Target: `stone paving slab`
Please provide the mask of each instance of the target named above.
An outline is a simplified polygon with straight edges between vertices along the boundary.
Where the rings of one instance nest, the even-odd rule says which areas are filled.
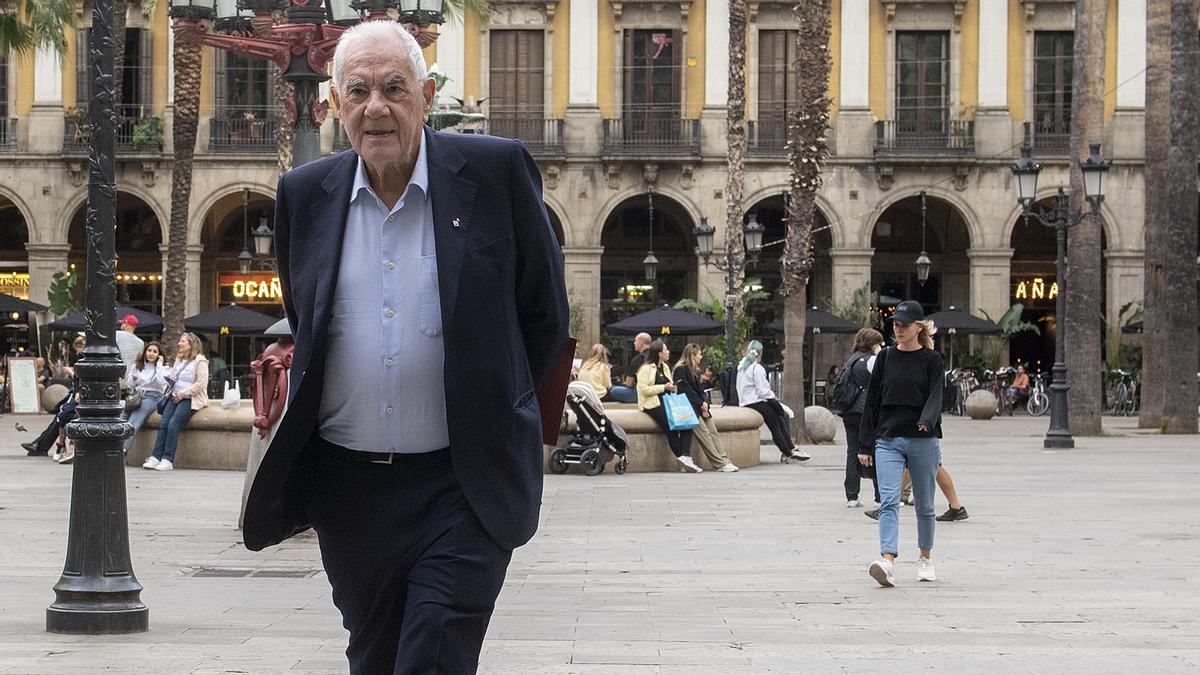
[[[782,466],[772,445],[762,446],[763,464],[734,474],[547,475],[540,534],[514,557],[482,654],[481,672],[494,674],[669,675],[858,672],[1042,673],[1047,671],[1184,673],[1200,670],[1200,526],[1196,522],[1199,439],[1139,432],[1133,419],[1106,419],[1109,436],[1079,440],[1077,451],[1045,451],[1040,444],[1048,419],[1017,418],[979,422],[947,418],[943,455],[972,518],[937,528],[938,583],[915,582],[915,526],[910,508],[902,511],[898,589],[880,589],[864,572],[877,550],[876,524],[844,505],[841,489],[844,448],[833,445],[811,447],[812,462]],[[236,524],[243,474],[211,471],[152,472],[128,468],[131,552],[150,612],[151,632],[125,636],[62,636],[44,632],[44,616],[65,555],[70,469],[23,456],[17,445],[34,434],[15,432],[13,415],[0,418],[0,673],[343,673],[346,635],[331,601],[314,536],[302,536],[260,554],[244,550]],[[49,417],[20,417],[23,426],[36,431]]]

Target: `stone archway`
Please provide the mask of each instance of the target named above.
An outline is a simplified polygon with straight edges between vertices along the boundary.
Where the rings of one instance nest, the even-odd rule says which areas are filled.
[[[916,299],[923,304],[928,313],[951,307],[970,307],[970,264],[967,252],[971,247],[971,237],[965,216],[953,203],[931,194],[925,194],[924,246],[932,262],[929,280],[922,285],[917,278],[916,261],[922,249],[922,196],[918,193],[900,199],[889,206],[880,214],[872,229],[871,244],[874,250],[871,273],[871,289],[877,293],[901,299]]]
[[[163,264],[163,226],[152,207],[137,195],[118,191],[116,201],[116,253],[117,257],[116,300],[118,304],[130,306],[157,314],[162,314]],[[87,205],[85,201],[75,209],[68,227],[68,267],[81,271],[86,269],[87,256],[86,243],[86,217]],[[85,290],[80,283],[75,289],[81,300]]]
[[[274,200],[271,196],[248,188],[227,194],[216,200],[204,215],[203,225],[200,235],[202,250],[199,261],[199,275],[200,311],[206,311],[233,303],[246,305],[255,311],[276,316],[283,317],[282,297],[274,291],[276,274],[264,260],[256,258],[247,275],[241,275],[238,258],[244,247],[255,254],[253,231],[263,223],[273,230]],[[258,288],[265,288],[267,292],[260,294]]]
[[[563,223],[557,211],[548,204],[546,204],[546,209],[552,229],[559,245],[560,249],[565,245],[565,235]]]
[[[45,298],[30,298],[30,288],[29,261],[26,246],[29,241],[29,229],[24,215],[14,202],[0,195],[0,293],[45,304]],[[31,347],[30,331],[24,317],[19,315],[14,318],[7,315],[0,317],[0,354],[23,353]]]

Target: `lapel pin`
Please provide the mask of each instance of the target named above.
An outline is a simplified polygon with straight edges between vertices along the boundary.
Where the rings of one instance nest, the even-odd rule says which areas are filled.
[[[452,220],[452,227],[456,228],[460,228],[460,221],[457,217]]]

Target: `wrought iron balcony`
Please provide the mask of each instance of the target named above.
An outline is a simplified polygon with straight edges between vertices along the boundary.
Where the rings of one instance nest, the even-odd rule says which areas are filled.
[[[876,155],[962,156],[973,154],[975,149],[974,120],[951,120],[937,117],[917,122],[889,120],[875,122],[876,137],[874,150]]]
[[[215,112],[210,121],[209,153],[251,153],[274,154],[278,152],[275,136],[276,123],[273,111],[262,107],[238,108],[227,106]]]
[[[16,140],[18,119],[14,118],[0,117],[0,148],[11,150],[16,148]]]
[[[773,119],[767,120],[747,121],[747,153],[752,156],[763,156],[786,157],[787,153],[787,119]]]
[[[1033,148],[1043,155],[1065,155],[1070,153],[1070,132],[1069,123],[1041,123],[1034,125],[1026,124],[1027,128],[1032,127],[1031,136]]]
[[[483,125],[483,132],[491,135],[520,140],[532,155],[560,155],[564,153],[563,135],[564,119],[532,117],[523,118],[507,117],[487,119]]]
[[[128,106],[126,115],[118,115],[114,131],[116,150],[121,154],[140,153],[158,153],[162,151],[162,145],[164,129],[161,118],[143,115],[144,106]],[[79,154],[87,155],[90,150],[91,130],[86,111],[81,109],[74,109],[64,120],[64,154]]]
[[[700,131],[699,120],[678,118],[678,113],[648,113],[644,111],[630,111],[623,118],[603,119],[603,134],[602,155],[634,154],[641,156],[675,156],[700,155]]]

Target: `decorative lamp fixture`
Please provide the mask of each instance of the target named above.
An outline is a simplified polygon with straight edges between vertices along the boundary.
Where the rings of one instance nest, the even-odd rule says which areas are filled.
[[[420,26],[427,26],[432,23],[444,24],[444,16],[443,12],[444,0],[399,0],[399,22],[404,23],[411,23]]]
[[[237,257],[240,274],[245,275],[249,274],[253,257],[248,248],[244,248]]]
[[[264,216],[259,218],[259,225],[253,232],[253,236],[256,255],[260,257],[267,257],[270,255],[273,236],[273,231],[267,226],[267,218]]]
[[[215,0],[215,14],[214,28],[231,33],[248,33],[253,30],[250,22],[254,17],[254,10],[242,0]]]
[[[329,22],[337,25],[350,26],[360,21],[363,13],[367,12],[374,18],[377,12],[386,18],[387,7],[391,4],[383,0],[369,0],[364,2],[345,0],[329,0],[325,2]]]
[[[1099,203],[1104,200],[1106,188],[1106,175],[1112,162],[1101,157],[1100,152],[1100,143],[1090,144],[1090,155],[1080,166],[1084,178],[1085,196],[1093,204],[1093,208],[1098,208]]]
[[[643,261],[645,277],[648,281],[654,281],[656,278],[656,273],[658,261],[651,249],[647,254]]]
[[[200,21],[213,20],[216,16],[215,0],[169,0],[169,13],[170,17]]]
[[[1011,167],[1011,171],[1016,180],[1018,202],[1022,205],[1032,205],[1036,197],[1038,179],[1041,169],[1040,165],[1031,158],[1031,147],[1027,138],[1021,149],[1021,156],[1017,163]]]
[[[697,243],[698,253],[707,264],[712,254],[715,232],[715,228],[708,223],[706,216],[702,216],[699,225],[695,228],[694,233]]]
[[[745,247],[752,260],[756,261],[762,249],[762,240],[765,227],[757,221],[757,214],[750,214],[749,219],[744,228]]]
[[[928,280],[932,264],[931,260],[927,254],[926,247],[926,221],[927,213],[926,194],[923,190],[920,194],[921,202],[922,236],[922,246],[920,254],[916,262],[916,270],[919,283],[923,286]]]

